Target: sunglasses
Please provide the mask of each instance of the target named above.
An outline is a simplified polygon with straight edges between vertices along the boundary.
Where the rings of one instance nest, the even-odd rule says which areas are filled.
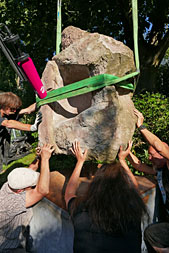
[[[17,109],[15,108],[10,108],[11,113],[12,112],[16,112]]]

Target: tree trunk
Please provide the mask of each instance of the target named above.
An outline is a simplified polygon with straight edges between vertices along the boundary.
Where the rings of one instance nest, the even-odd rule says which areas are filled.
[[[140,75],[138,79],[137,87],[136,88],[136,92],[137,94],[145,91],[154,92],[158,91],[157,90],[157,82],[158,70],[161,62],[164,56],[165,52],[162,45],[160,46],[147,45],[144,41],[140,41],[139,45],[140,65]]]
[[[152,92],[156,90],[156,86],[158,71],[158,67],[154,67],[153,65],[148,64],[146,65],[141,67],[140,74],[137,85],[135,93],[138,94],[145,91],[149,91]]]

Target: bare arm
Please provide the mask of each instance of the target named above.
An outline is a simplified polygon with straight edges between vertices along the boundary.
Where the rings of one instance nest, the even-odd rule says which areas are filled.
[[[169,159],[169,147],[166,146],[157,136],[152,133],[147,129],[144,129],[140,131],[148,143],[160,153],[160,155],[161,155],[166,158]]]
[[[136,170],[149,174],[153,174],[153,175],[157,173],[153,170],[153,168],[143,163],[141,163],[141,162],[130,150],[129,156],[128,154],[127,158],[131,164]]]
[[[39,180],[35,188],[26,191],[26,207],[29,207],[35,204],[36,203],[49,193],[50,172],[49,165],[49,160],[51,156],[51,155],[54,150],[53,146],[49,144],[46,144],[42,147],[41,152],[41,168],[40,173]]]
[[[157,136],[152,133],[147,129],[146,128],[144,129],[140,129],[140,131],[148,143],[154,148],[164,157],[168,159],[169,159],[169,147],[162,142]],[[137,117],[137,122],[136,124],[138,128],[143,124],[144,118],[142,114],[142,113],[135,109],[134,112],[134,113]]]
[[[25,124],[21,122],[14,120],[4,120],[1,124],[1,125],[6,127],[8,128],[12,128],[25,131],[31,131],[31,125],[29,124]]]
[[[26,108],[20,110],[19,112],[20,116],[22,114],[30,114],[36,110],[36,103],[33,104]]]
[[[37,131],[39,123],[40,124],[42,120],[42,113],[40,112],[39,111],[36,115],[35,121],[33,125],[27,124],[25,124],[19,121],[13,120],[8,120],[6,119],[2,121],[1,125],[6,127],[8,128],[12,128],[25,131]]]
[[[85,150],[84,154],[82,153],[79,142],[76,141],[73,145],[72,153],[76,156],[77,160],[77,162],[74,170],[68,182],[65,192],[65,196],[66,208],[68,205],[68,203],[71,198],[75,196],[76,196],[76,191],[78,187],[79,183],[79,179],[80,175],[83,165],[84,162],[86,158],[87,152],[87,150]]]
[[[138,185],[137,181],[135,177],[132,173],[127,164],[125,159],[129,153],[131,149],[132,145],[132,143],[133,142],[129,141],[128,147],[124,152],[121,145],[120,147],[120,151],[118,155],[120,164],[121,164],[124,169],[128,175],[130,179],[133,183],[136,188],[138,187]]]

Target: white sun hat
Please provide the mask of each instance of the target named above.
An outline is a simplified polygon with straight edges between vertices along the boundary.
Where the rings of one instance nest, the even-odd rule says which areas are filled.
[[[15,169],[10,172],[7,179],[8,181],[9,186],[13,189],[23,189],[27,187],[35,186],[37,184],[39,177],[40,173],[28,168],[20,167]]]

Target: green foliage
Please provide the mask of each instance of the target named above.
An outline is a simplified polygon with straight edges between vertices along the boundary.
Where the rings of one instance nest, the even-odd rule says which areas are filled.
[[[135,106],[139,111],[143,113],[144,117],[144,125],[146,125],[149,130],[156,135],[163,141],[167,143],[169,143],[169,98],[162,94],[158,93],[151,93],[147,92],[144,94],[136,95],[133,97],[133,101]],[[141,161],[148,163],[148,153],[147,151],[148,145],[145,141],[143,137],[138,130],[137,128],[134,135],[133,152]]]
[[[35,149],[38,145],[38,132],[35,132],[31,133],[31,132],[27,135],[28,137],[28,139],[30,143],[33,143],[31,145],[33,146],[31,147]]]
[[[168,72],[169,68],[169,56],[168,58],[168,62],[167,59],[165,64],[161,64],[158,70],[157,88],[160,93],[168,95],[169,89],[169,70]]]
[[[32,1],[28,0],[3,0],[0,4],[0,9],[1,23],[6,23],[14,34],[18,33],[21,39],[25,44],[25,52],[29,53],[34,62],[39,74],[41,76],[46,64],[45,58],[51,59],[55,50],[56,42],[57,8],[57,0],[46,1],[48,0],[36,0]],[[133,50],[133,28],[132,23],[131,0],[109,0],[105,1],[101,0],[97,0],[93,1],[89,0],[62,0],[62,31],[65,27],[72,25],[91,32],[97,32],[111,36],[123,42]],[[144,67],[146,64],[152,66],[158,66],[164,56],[167,49],[168,42],[167,38],[169,32],[168,28],[169,18],[169,0],[148,0],[144,1],[138,1],[140,53],[142,72],[145,71]],[[15,80],[15,75],[4,55],[0,53],[1,62],[0,67],[0,83],[4,91],[9,90],[15,90],[16,83]],[[157,62],[152,61],[160,56]],[[147,90],[151,86],[147,86]]]
[[[168,97],[169,85],[169,70],[168,72],[169,66],[169,47],[168,50],[167,50],[160,66],[158,70],[158,71],[157,88],[159,92],[167,95]]]

